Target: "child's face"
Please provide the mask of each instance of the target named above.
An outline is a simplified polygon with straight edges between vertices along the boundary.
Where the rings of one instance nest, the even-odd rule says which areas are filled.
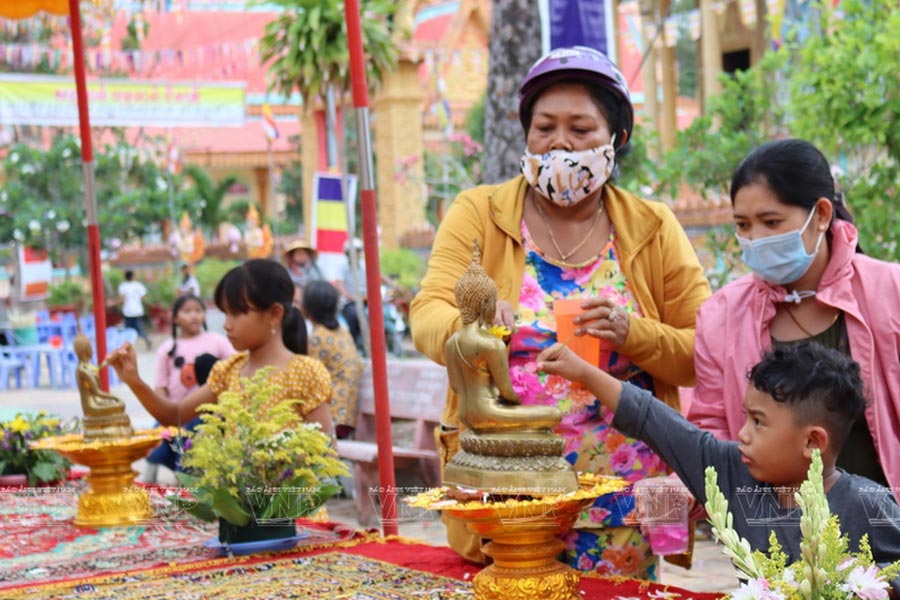
[[[793,414],[786,404],[777,402],[769,395],[758,390],[750,384],[745,395],[744,407],[746,414],[746,422],[738,434],[739,446],[743,461],[747,466],[751,476],[760,481],[778,485],[798,485],[805,480],[810,460],[805,455],[808,439],[806,428],[797,425]]]
[[[232,312],[226,305],[224,328],[225,333],[235,350],[240,351],[257,348],[261,346],[271,337],[272,323],[271,317],[266,312],[255,310],[250,310],[245,313]]]
[[[200,303],[195,300],[188,300],[179,309],[175,316],[175,322],[182,334],[189,337],[197,335],[201,332],[205,317],[205,312]]]

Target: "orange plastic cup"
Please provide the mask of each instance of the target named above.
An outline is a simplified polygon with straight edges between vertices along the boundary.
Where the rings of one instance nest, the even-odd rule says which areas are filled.
[[[566,344],[574,352],[591,365],[600,367],[601,345],[601,340],[590,335],[575,336],[574,331],[579,327],[574,323],[574,319],[583,312],[581,305],[585,299],[580,298],[576,299],[554,299],[554,312],[556,323],[558,341]]]

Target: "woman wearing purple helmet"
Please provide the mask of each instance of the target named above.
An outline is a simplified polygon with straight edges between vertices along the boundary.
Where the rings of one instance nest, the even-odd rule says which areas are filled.
[[[642,386],[678,408],[677,386],[691,386],[694,380],[693,359],[694,321],[698,307],[709,296],[709,288],[690,242],[670,210],[662,203],[647,202],[611,184],[616,158],[626,153],[635,117],[624,77],[603,53],[582,46],[554,50],[533,66],[520,87],[520,116],[526,139],[520,176],[499,185],[482,186],[459,194],[439,229],[422,288],[411,307],[412,334],[418,349],[441,364],[444,342],[461,326],[452,288],[469,264],[473,237],[482,249],[482,265],[499,286],[496,323],[511,328],[509,364],[512,382],[523,403],[555,405],[566,415],[556,431],[566,439],[566,457],[578,470],[620,475],[631,481],[666,473],[666,465],[647,447],[610,429],[611,416],[594,397],[563,379],[536,372],[536,355],[557,341],[554,299],[582,300],[574,335],[599,337],[604,348],[598,365],[620,378]],[[566,541],[568,562],[579,569],[650,578],[654,577],[656,561],[639,529],[625,525],[634,501],[629,493],[601,498],[585,512]],[[445,461],[458,449],[458,398],[451,391],[437,437]],[[452,547],[471,560],[481,560],[480,541],[448,522],[448,538]]]

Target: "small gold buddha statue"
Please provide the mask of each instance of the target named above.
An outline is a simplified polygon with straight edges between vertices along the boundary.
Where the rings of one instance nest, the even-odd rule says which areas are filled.
[[[472,262],[454,288],[463,326],[448,339],[444,347],[444,356],[451,387],[459,398],[459,417],[464,430],[460,437],[460,449],[445,467],[444,484],[473,488],[491,494],[521,494],[540,495],[571,492],[578,488],[576,475],[571,465],[563,458],[564,440],[552,432],[563,416],[556,407],[537,405],[522,406],[509,377],[508,348],[504,342],[488,330],[496,313],[497,287],[481,265],[480,251],[475,241]]]
[[[131,437],[134,433],[129,418],[125,412],[125,404],[121,399],[102,390],[99,383],[99,369],[90,363],[93,352],[89,339],[80,332],[72,343],[79,361],[76,372],[76,378],[84,415],[83,426],[83,437],[86,442]]]

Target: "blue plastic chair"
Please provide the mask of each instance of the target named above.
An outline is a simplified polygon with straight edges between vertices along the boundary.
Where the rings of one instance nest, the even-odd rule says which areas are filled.
[[[15,377],[16,388],[22,389],[22,376],[26,371],[26,366],[25,361],[9,352],[0,352],[0,390],[5,390],[9,388],[10,375]]]
[[[79,321],[82,332],[87,336],[91,338],[95,337],[95,323],[93,315],[87,315],[80,318]]]

